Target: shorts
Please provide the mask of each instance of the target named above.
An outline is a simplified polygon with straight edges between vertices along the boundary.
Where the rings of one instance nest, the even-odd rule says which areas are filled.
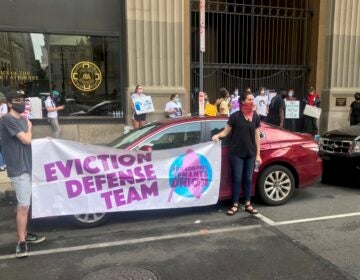
[[[11,183],[15,190],[18,204],[17,207],[24,206],[30,206],[32,190],[31,181],[31,177],[29,173],[24,173],[20,175],[15,177],[10,177],[10,179]]]
[[[144,121],[146,120],[146,116],[145,112],[144,114],[136,114],[134,111],[133,118],[134,120],[139,121]]]

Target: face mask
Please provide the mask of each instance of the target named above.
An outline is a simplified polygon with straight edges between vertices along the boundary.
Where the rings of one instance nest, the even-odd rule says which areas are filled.
[[[175,102],[179,102],[179,97],[175,97],[174,100]]]
[[[22,113],[25,111],[25,103],[12,103],[12,109],[17,112],[21,114]]]
[[[289,92],[288,95],[290,97],[291,97],[295,94],[293,92]]]
[[[235,96],[238,96],[238,90],[235,90],[234,93]]]
[[[247,113],[251,113],[254,109],[254,102],[248,102],[246,103],[241,103],[241,109],[243,112],[249,114]]]
[[[265,94],[265,92],[266,91],[262,90],[261,89],[260,94]]]

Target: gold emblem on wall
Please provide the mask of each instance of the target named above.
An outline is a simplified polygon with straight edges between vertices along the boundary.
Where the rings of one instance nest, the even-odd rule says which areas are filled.
[[[100,85],[102,81],[102,75],[100,69],[94,63],[87,61],[83,61],[78,63],[72,68],[71,73],[71,80],[75,87],[82,91],[88,92],[97,89]]]

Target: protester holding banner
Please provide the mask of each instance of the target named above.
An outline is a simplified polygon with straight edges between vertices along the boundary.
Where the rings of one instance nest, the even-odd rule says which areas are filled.
[[[146,96],[143,92],[143,85],[140,85],[140,84],[135,87],[135,91],[134,92],[131,96],[131,100],[130,105],[132,117],[133,128],[135,129],[144,126],[146,119],[146,115],[145,113],[141,114],[137,114],[135,108],[135,100],[140,97],[144,97]]]
[[[182,106],[179,100],[179,96],[176,94],[172,94],[170,98],[170,101],[166,103],[165,109],[165,113],[166,113],[168,118],[178,118],[182,116],[183,115]]]
[[[246,91],[239,97],[240,110],[231,115],[223,131],[213,136],[212,140],[216,142],[230,134],[231,136],[229,153],[232,173],[232,185],[233,189],[232,194],[232,200],[233,204],[226,214],[233,215],[238,212],[240,192],[242,181],[244,178],[245,198],[245,211],[254,214],[258,213],[257,209],[250,204],[251,194],[252,176],[256,161],[259,166],[261,164],[260,149],[260,136],[259,131],[260,123],[260,119],[258,115],[254,110],[254,96],[250,91]]]
[[[308,90],[308,92],[307,96],[303,99],[303,103],[305,104],[305,107],[308,106],[317,107],[315,108],[320,108],[320,99],[318,93],[316,92],[314,87],[310,86]],[[313,135],[319,134],[318,133],[317,118],[305,114],[305,112],[306,108],[305,108],[304,113],[304,131]]]
[[[299,106],[299,102],[295,96],[295,89],[291,88],[288,91],[287,95],[285,98],[286,111],[285,116],[285,128],[291,131],[297,131],[297,121],[299,118],[299,110],[300,110]],[[290,115],[290,109],[292,109]]]
[[[28,252],[27,243],[38,243],[44,241],[46,237],[41,237],[27,232],[28,215],[31,199],[31,184],[32,162],[31,139],[32,141],[32,123],[21,115],[25,110],[25,103],[24,96],[18,91],[11,91],[6,96],[7,103],[10,110],[11,111],[1,118],[0,132],[1,136],[1,143],[7,164],[7,172],[12,185],[15,189],[17,201],[16,222],[17,226],[18,242],[16,248],[16,257],[24,257],[28,256]]]

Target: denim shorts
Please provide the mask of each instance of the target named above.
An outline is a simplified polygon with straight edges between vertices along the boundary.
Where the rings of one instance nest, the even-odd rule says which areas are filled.
[[[27,173],[24,173],[20,175],[15,177],[10,177],[11,185],[15,188],[16,196],[18,204],[17,206],[30,206],[32,190],[31,181],[31,175]]]

